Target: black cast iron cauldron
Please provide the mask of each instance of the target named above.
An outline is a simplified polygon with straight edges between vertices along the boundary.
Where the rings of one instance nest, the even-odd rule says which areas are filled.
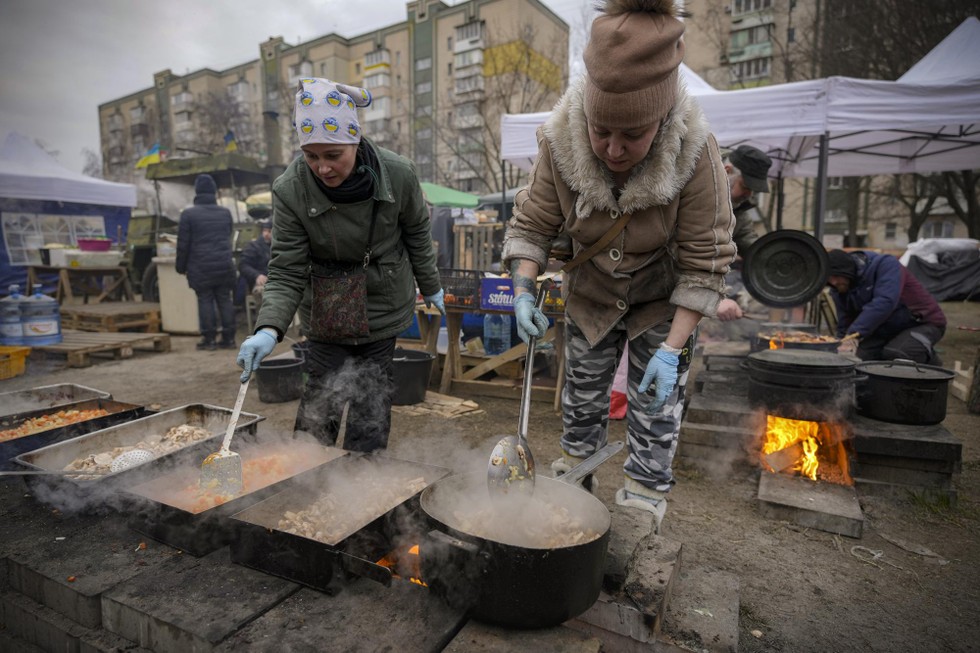
[[[856,365],[854,361],[835,353],[797,349],[776,349],[751,353],[740,366],[749,372],[748,400],[751,406],[764,408],[770,414],[791,419],[818,421],[829,421],[850,415],[855,406],[855,384],[859,379],[855,372]]]
[[[909,360],[869,361],[857,364],[857,369],[868,377],[859,387],[857,397],[857,413],[870,418],[888,422],[909,425],[935,425],[945,420],[947,407],[948,383],[956,374],[943,368],[919,364]]]
[[[604,504],[576,483],[623,447],[622,441],[607,445],[558,480],[537,475],[533,497],[516,496],[515,501],[525,504],[527,512],[521,513],[516,504],[491,502],[485,472],[447,477],[426,488],[421,495],[421,506],[432,529],[423,540],[420,552],[421,575],[432,591],[451,605],[468,609],[470,616],[478,620],[511,628],[542,628],[556,626],[584,612],[597,600],[601,588],[610,528],[610,515]],[[536,546],[535,536],[546,529],[545,522],[552,519],[565,521],[578,520],[593,535],[578,542],[560,546]],[[502,509],[508,512],[507,526],[493,530],[493,537],[474,535],[462,514],[481,515]],[[511,511],[522,515],[512,519]]]

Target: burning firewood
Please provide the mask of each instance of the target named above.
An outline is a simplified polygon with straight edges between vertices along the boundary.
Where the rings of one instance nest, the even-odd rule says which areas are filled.
[[[786,448],[765,455],[766,463],[777,473],[794,466],[798,460],[802,457],[804,452],[801,443],[797,442]]]

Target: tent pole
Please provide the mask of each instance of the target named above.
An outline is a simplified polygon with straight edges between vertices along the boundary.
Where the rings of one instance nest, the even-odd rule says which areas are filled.
[[[158,180],[154,179],[153,182],[155,191],[156,203],[156,214],[154,218],[154,239],[159,235],[160,227],[160,220],[162,211],[162,207],[160,199],[159,184]]]
[[[777,193],[776,198],[777,203],[776,210],[776,223],[775,230],[783,230],[783,214],[785,197],[784,192],[784,179],[781,170],[777,178],[776,193]]]
[[[506,192],[507,188],[506,177],[505,160],[501,160],[501,201],[500,212],[498,216],[498,222],[504,222],[506,210]]]
[[[824,214],[825,210],[829,141],[829,134],[825,132],[820,136],[819,145],[819,154],[816,196],[813,219],[814,225],[814,235],[816,239],[822,243],[824,222]]]

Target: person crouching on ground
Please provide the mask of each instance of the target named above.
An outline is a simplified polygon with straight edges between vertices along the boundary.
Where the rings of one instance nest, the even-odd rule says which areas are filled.
[[[386,447],[390,430],[393,357],[397,335],[410,326],[416,308],[416,283],[427,303],[445,311],[426,207],[413,163],[361,136],[356,107],[369,105],[372,96],[366,90],[318,78],[301,80],[295,101],[295,126],[302,152],[273,184],[273,234],[268,276],[254,334],[243,343],[237,359],[244,382],[283,337],[298,307],[304,332],[309,341],[308,380],[299,406],[294,430],[310,433],[325,445],[336,445],[343,409],[348,406],[344,447],[353,451],[369,452]]]
[[[895,256],[864,251],[848,252],[834,249],[828,253],[828,283],[836,306],[838,318],[837,336],[844,339],[838,349],[839,353],[854,354],[862,360],[888,360],[905,359],[925,364],[940,365],[941,360],[934,347],[944,335],[947,322],[944,313],[934,298]]]
[[[503,258],[515,285],[515,313],[521,338],[544,335],[548,320],[534,306],[536,276],[546,267],[551,243],[563,229],[572,239],[573,254],[590,256],[564,275],[566,372],[562,394],[563,432],[560,442],[564,457],[553,466],[567,469],[606,444],[610,388],[623,347],[629,347],[627,435],[629,453],[616,502],[651,512],[658,528],[665,512],[667,494],[674,483],[672,467],[682,406],[677,390],[681,352],[703,315],[714,316],[725,286],[724,277],[736,255],[732,237],[734,222],[723,160],[703,113],[679,79],[684,27],[671,0],[607,0],[594,22],[584,58],[588,75],[567,90],[539,132],[539,154],[527,184],[515,197],[515,213],[506,230]],[[604,245],[603,238],[622,219],[630,222]]]

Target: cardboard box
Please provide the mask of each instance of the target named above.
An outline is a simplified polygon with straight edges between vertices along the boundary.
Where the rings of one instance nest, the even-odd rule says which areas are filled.
[[[490,278],[486,277],[481,280],[480,305],[481,309],[505,311],[512,312],[514,299],[512,279],[508,278]],[[548,314],[562,313],[564,309],[564,303],[561,292],[560,280],[556,280],[556,284],[549,292],[545,299],[544,312]]]

